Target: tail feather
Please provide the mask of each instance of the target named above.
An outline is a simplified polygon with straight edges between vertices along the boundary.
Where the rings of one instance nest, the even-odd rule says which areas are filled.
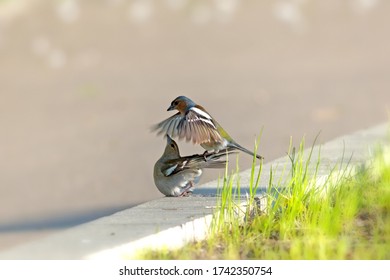
[[[206,157],[206,161],[205,163],[207,168],[220,168],[225,167],[227,161],[225,160],[220,161],[219,159],[222,157],[236,153],[231,149],[225,149],[227,150],[222,150],[216,153],[213,153],[207,156]]]
[[[264,157],[260,155],[254,153],[238,144],[239,143],[234,142],[232,143],[231,143],[228,145],[232,148],[234,148],[246,153],[252,156],[256,156],[256,158],[262,160],[260,159],[264,159]]]
[[[203,167],[208,168],[224,168],[226,165],[226,161],[207,161],[209,162],[205,162],[205,166]]]

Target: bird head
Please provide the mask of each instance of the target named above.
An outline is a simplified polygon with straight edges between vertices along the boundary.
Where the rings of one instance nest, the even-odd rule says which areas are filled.
[[[168,135],[166,135],[167,141],[166,147],[165,148],[164,155],[165,155],[172,158],[179,158],[180,156],[179,149],[177,143]]]
[[[183,114],[190,108],[195,106],[196,104],[190,99],[184,96],[179,96],[172,101],[170,107],[166,110],[169,111],[176,109],[178,111]]]

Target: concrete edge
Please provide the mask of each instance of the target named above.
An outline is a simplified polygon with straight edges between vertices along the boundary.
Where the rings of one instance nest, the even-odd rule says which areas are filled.
[[[210,214],[203,217],[189,221],[181,225],[170,228],[152,235],[150,235],[132,242],[109,249],[105,250],[86,256],[86,259],[137,259],[142,251],[146,249],[155,250],[167,248],[172,249],[177,249],[192,241],[202,240],[207,237],[207,230],[211,225],[213,215]]]

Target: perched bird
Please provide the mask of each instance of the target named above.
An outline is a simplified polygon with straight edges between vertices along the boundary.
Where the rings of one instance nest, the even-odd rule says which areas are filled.
[[[166,134],[173,138],[186,139],[186,141],[191,141],[195,144],[200,144],[206,151],[204,155],[210,154],[212,151],[217,152],[224,149],[237,149],[253,156],[254,153],[238,144],[202,106],[198,105],[188,98],[184,96],[179,96],[171,102],[171,104],[167,111],[178,110],[179,112],[154,126],[153,129],[158,131],[158,134]],[[254,154],[259,159],[264,159],[261,155]]]
[[[163,154],[159,160],[155,163],[154,170],[154,182],[160,192],[167,196],[184,196],[188,194],[201,177],[203,168],[224,168],[227,161],[219,161],[218,159],[226,155],[229,152],[225,151],[209,155],[205,159],[203,155],[199,155],[197,154],[189,156],[181,157],[176,142],[167,135],[167,143]]]

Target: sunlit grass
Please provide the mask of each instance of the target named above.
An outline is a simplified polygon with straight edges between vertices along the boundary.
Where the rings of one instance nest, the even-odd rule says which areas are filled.
[[[297,150],[289,149],[290,174],[285,174],[280,178],[274,178],[273,170],[271,170],[269,185],[266,195],[267,199],[266,209],[260,209],[255,198],[262,170],[262,163],[257,167],[258,162],[254,159],[250,179],[249,194],[245,199],[246,208],[242,208],[240,188],[240,180],[238,171],[232,174],[225,173],[217,207],[207,240],[190,244],[178,250],[172,251],[166,250],[145,252],[142,257],[148,259],[390,259],[390,148],[382,148],[372,160],[364,166],[353,168],[341,163],[333,167],[332,171],[325,178],[318,178],[318,168],[320,164],[320,149],[316,161],[312,163],[313,147],[306,156],[304,150],[304,141]]]

